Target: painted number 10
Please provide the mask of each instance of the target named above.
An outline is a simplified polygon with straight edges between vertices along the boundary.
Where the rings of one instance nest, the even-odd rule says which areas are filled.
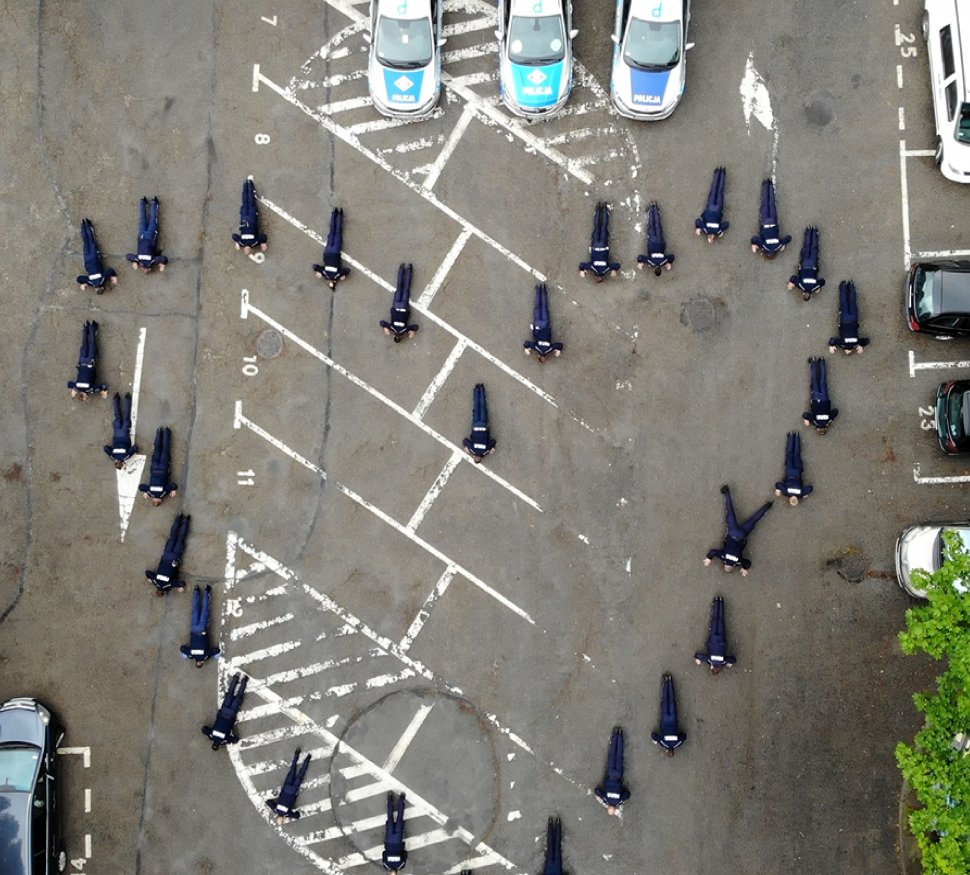
[[[257,357],[252,356],[250,357],[243,357],[244,364],[242,367],[242,373],[248,377],[256,376],[259,373],[257,364],[256,366]]]

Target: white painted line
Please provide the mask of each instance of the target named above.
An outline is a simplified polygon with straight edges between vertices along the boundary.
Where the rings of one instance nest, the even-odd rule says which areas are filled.
[[[970,250],[965,249],[961,250],[951,250],[921,251],[915,254],[914,258],[921,259],[957,258],[965,258],[970,256]]]
[[[459,338],[439,371],[433,379],[412,412],[412,416],[421,421],[425,414],[446,380],[456,365],[463,352],[467,347],[467,342]]]
[[[458,85],[463,86],[471,86],[497,80],[499,75],[497,70],[489,70],[470,73],[457,76],[452,76],[451,82],[452,88]]]
[[[264,679],[266,683],[273,685],[286,683],[306,677],[323,673],[334,668],[338,668],[363,661],[363,657],[357,656],[346,656],[339,658],[335,658],[279,672],[268,676]]]
[[[359,788],[356,788],[347,792],[344,797],[344,802],[348,804],[376,796],[385,794],[392,788],[390,783],[383,781],[378,781]]]
[[[500,856],[496,854],[486,854],[468,858],[456,864],[442,873],[442,875],[458,875],[463,871],[468,870],[472,870],[496,864],[502,865],[504,862]]]
[[[406,525],[406,529],[413,532],[419,527],[439,494],[447,483],[451,475],[461,462],[462,458],[460,453],[455,452],[449,459]]]
[[[249,708],[245,708],[238,713],[236,721],[238,723],[259,719],[271,716],[277,713],[276,706],[272,706],[263,704]],[[288,705],[295,707],[302,705],[306,697],[301,695],[292,697],[284,700]]]
[[[416,849],[451,840],[455,837],[448,829],[440,828],[415,836],[407,836],[406,841],[406,847],[409,853]],[[384,845],[379,845],[360,852],[356,852],[340,858],[336,861],[336,865],[342,870],[354,868],[367,864],[376,860],[380,860]]]
[[[326,473],[292,450],[272,435],[241,415],[241,401],[237,401],[234,427],[238,428],[244,425],[292,458],[320,475],[322,479],[327,479],[342,493],[366,509],[423,549],[443,562],[446,566],[453,565],[473,584],[532,625],[536,624],[528,613],[468,570],[454,562],[442,552],[421,537],[344,485],[327,477]]]
[[[296,98],[291,89],[285,89],[257,72],[258,81],[264,84],[289,103],[311,118],[330,133],[339,138],[424,198],[429,203],[464,227],[470,229],[478,237],[525,270],[534,275],[541,281],[545,281],[545,277],[504,246],[465,219],[429,192],[363,144],[345,128],[335,122],[325,113],[313,108]],[[582,172],[575,175],[588,185],[592,180],[588,173]],[[475,94],[468,88],[455,88],[462,96]],[[499,116],[496,121],[508,129],[508,122]],[[562,165],[568,160],[557,152],[559,159],[556,163]],[[541,153],[554,160],[546,148]],[[442,81],[449,81],[445,74]],[[476,101],[481,105],[481,100],[475,97]],[[485,112],[488,107],[481,107]],[[532,139],[537,139],[529,134]]]
[[[327,366],[403,417],[450,450],[463,452],[458,446],[378,390],[370,385],[261,310],[249,304],[246,309]],[[536,501],[486,466],[474,463],[470,456],[464,455],[465,460],[477,470],[541,513],[543,508]],[[311,468],[322,475],[322,470],[315,465]]]
[[[482,17],[472,19],[465,21],[443,25],[441,32],[442,36],[446,38],[481,31],[494,30],[496,23],[494,14]]]
[[[457,260],[472,234],[471,230],[465,228],[459,235],[439,266],[428,285],[419,297],[417,303],[418,308],[424,309],[428,308]]]
[[[915,482],[919,484],[951,484],[970,483],[970,475],[948,476],[927,477],[920,474],[921,468],[920,463],[914,463],[913,472]]]
[[[303,839],[308,844],[317,844],[326,842],[337,838],[371,830],[385,825],[386,819],[386,813],[357,820],[345,826],[339,825],[307,834]],[[301,814],[306,814],[307,806],[300,806]]]
[[[287,613],[271,619],[258,621],[250,624],[232,629],[230,636],[230,641],[236,641],[242,638],[248,637],[258,632],[289,621],[295,616],[291,613]]]
[[[336,101],[328,104],[323,104],[317,107],[317,111],[327,116],[333,116],[343,112],[353,111],[367,107],[372,106],[372,101],[369,95]]]
[[[91,812],[91,788],[85,788],[84,793],[84,810],[86,814]]]
[[[402,653],[407,653],[429,617],[434,606],[450,585],[457,571],[456,566],[448,566],[441,576],[399,644],[399,648]]]
[[[934,149],[915,149],[913,150],[905,150],[903,154],[907,157],[935,157],[936,153]]]
[[[145,454],[137,454],[128,459],[122,468],[116,470],[116,484],[118,499],[120,530],[120,539],[123,543],[128,528],[146,458]],[[131,395],[132,396],[130,440],[135,444],[138,408],[143,367],[147,328],[142,326],[139,331]]]
[[[428,174],[422,184],[423,188],[430,191],[434,186],[441,173],[468,126],[475,116],[474,112],[466,106],[450,134],[442,150],[432,164]]]
[[[363,689],[376,689],[391,685],[415,676],[415,671],[409,668],[405,668],[395,673],[388,673],[372,677],[363,682]],[[355,691],[361,687],[361,682],[354,682],[333,686],[324,692],[324,696],[328,698],[341,698]]]
[[[897,86],[900,90],[903,88],[903,68],[901,64],[897,64],[896,70],[897,78]]]
[[[403,757],[407,749],[414,739],[427,717],[434,708],[434,704],[421,706],[391,751],[382,768],[388,773],[393,773]]]
[[[306,804],[301,804],[300,808],[301,816],[301,820],[314,816],[328,812],[332,809],[332,802],[328,797],[315,802]],[[302,785],[304,790],[308,788],[309,782],[306,782]],[[304,841],[308,840],[305,837]]]
[[[84,855],[86,859],[90,859],[92,855],[92,838],[90,833],[86,833],[84,837],[84,849],[85,847]]]
[[[908,354],[910,378],[914,378],[918,370],[946,370],[965,369],[970,368],[970,360],[937,361],[929,362],[916,362],[914,353],[911,349]]]
[[[414,124],[413,120],[406,119],[386,118],[382,118],[362,122],[346,126],[346,130],[354,136],[394,129]],[[388,151],[403,152],[412,151],[412,149],[402,148],[407,144],[400,144],[396,146],[379,150],[377,154],[383,154]],[[414,150],[432,146],[432,141],[427,138],[416,141],[423,145],[414,148]],[[429,118],[434,119],[443,115],[443,109],[440,113],[438,107]]]
[[[257,776],[287,770],[291,762],[291,756],[287,756],[285,759],[267,760],[254,763],[244,767],[245,773],[249,776]],[[333,755],[334,745],[325,746],[304,752],[309,754],[314,761],[322,761]],[[279,704],[266,702],[265,705],[273,707],[272,713],[279,714],[280,708]],[[281,702],[288,701],[282,698]],[[326,778],[329,782],[329,774]]]
[[[61,747],[56,750],[59,755],[78,755],[82,756],[83,766],[85,768],[89,768],[91,763],[90,747]]]
[[[297,724],[290,724],[283,727],[263,732],[241,739],[238,743],[242,750],[246,751],[295,738],[305,734],[305,730]],[[226,669],[232,671],[231,666]]]
[[[279,643],[244,654],[235,656],[228,660],[233,670],[238,670],[242,667],[261,660],[275,657],[295,649],[301,646],[302,642],[298,640]]]
[[[130,437],[133,444],[135,441],[141,383],[147,334],[147,327],[141,327],[139,333],[139,340],[137,345],[132,387],[131,424]]]
[[[900,170],[901,200],[904,253],[904,268],[908,271],[912,261],[911,249],[908,194],[908,184],[905,151],[905,140],[900,140]]]
[[[905,112],[904,107],[900,106],[898,109],[898,127],[900,131],[905,131]]]

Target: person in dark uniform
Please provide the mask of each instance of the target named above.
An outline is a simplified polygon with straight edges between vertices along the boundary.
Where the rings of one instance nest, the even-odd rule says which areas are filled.
[[[82,340],[78,359],[76,380],[67,382],[72,398],[87,400],[89,395],[98,394],[103,398],[108,398],[108,385],[97,381],[97,346],[98,324],[95,320],[85,321],[82,331]]]
[[[722,167],[717,167],[714,172],[707,203],[705,210],[695,222],[695,234],[700,235],[706,235],[708,243],[714,243],[716,239],[721,237],[731,224],[723,219],[724,205],[724,195],[726,179],[726,169]]]
[[[170,455],[171,429],[167,427],[159,427],[156,432],[151,463],[149,484],[139,484],[139,489],[145,497],[155,506],[159,506],[166,497],[177,495],[177,484],[170,482]]]
[[[559,357],[563,349],[563,344],[552,340],[552,331],[551,318],[549,314],[547,289],[545,284],[541,283],[535,286],[535,296],[533,318],[531,325],[533,339],[523,343],[524,352],[527,356],[535,352],[539,362],[544,362],[550,354]]]
[[[775,496],[786,496],[791,507],[797,506],[800,499],[809,495],[813,490],[813,486],[803,484],[803,466],[801,454],[801,444],[800,435],[796,432],[789,432],[786,439],[785,474],[784,480],[775,484]]]
[[[307,773],[311,760],[311,755],[307,754],[301,766],[298,766],[301,749],[296,748],[291,764],[278,795],[266,801],[267,806],[276,814],[278,824],[282,825],[287,819],[300,819],[301,813],[295,807],[302,783]]]
[[[547,840],[543,875],[563,875],[562,848],[562,830],[560,818],[549,817],[547,824]]]
[[[581,262],[579,266],[580,277],[585,277],[587,272],[591,272],[596,282],[600,283],[609,275],[615,277],[620,270],[621,265],[610,261],[609,224],[609,209],[607,204],[603,202],[598,202],[595,208],[589,261]]]
[[[486,396],[484,384],[477,384],[473,391],[473,407],[472,428],[470,437],[463,439],[464,448],[474,459],[475,463],[480,463],[485,457],[495,451],[496,441],[490,435]]]
[[[236,672],[232,677],[213,725],[202,727],[202,733],[212,740],[212,750],[218,750],[221,746],[236,743],[240,740],[234,729],[235,722],[242,703],[248,681],[248,678]]]
[[[859,337],[860,325],[860,319],[857,301],[857,293],[853,280],[840,282],[839,327],[839,337],[833,337],[829,339],[829,349],[833,354],[839,347],[848,355],[855,353],[862,353],[864,347],[870,343],[869,338]]]
[[[251,178],[247,178],[243,184],[239,226],[239,233],[231,235],[237,250],[241,250],[248,255],[255,249],[265,252],[267,248],[267,235],[260,233],[260,224],[256,190],[254,182]]]
[[[337,283],[349,276],[350,270],[342,266],[341,254],[342,250],[343,212],[342,208],[334,208],[332,211],[329,231],[323,257],[323,264],[314,264],[313,269],[317,277],[324,280],[333,291]]]
[[[390,321],[379,320],[385,335],[393,336],[394,343],[398,343],[405,338],[413,338],[420,326],[413,324],[409,324],[410,314],[410,296],[413,265],[402,263],[399,267],[396,287],[390,311]]]
[[[770,509],[772,502],[768,501],[743,523],[738,522],[735,512],[729,486],[725,484],[720,487],[725,499],[726,533],[721,550],[711,549],[704,560],[704,565],[708,567],[715,558],[722,562],[725,572],[731,572],[736,568],[740,568],[742,576],[746,576],[752,564],[743,554],[748,538],[758,522]]]
[[[112,461],[117,469],[122,469],[126,461],[138,452],[138,446],[131,443],[131,430],[132,426],[131,415],[132,397],[130,393],[125,393],[123,405],[121,395],[115,393],[113,400],[114,411],[113,428],[113,442],[111,446],[104,445],[103,450]]]
[[[805,301],[811,300],[812,295],[824,288],[825,280],[819,276],[819,248],[819,232],[817,226],[810,226],[805,229],[797,274],[790,277],[788,285],[789,289],[797,288],[801,290]]]
[[[94,228],[89,218],[83,218],[80,228],[82,240],[84,267],[86,274],[77,276],[77,281],[81,289],[91,288],[98,294],[102,294],[106,283],[117,285],[117,272],[111,268],[104,268],[101,253],[97,244]]]
[[[761,200],[759,215],[759,233],[751,238],[751,248],[753,253],[761,252],[766,258],[773,259],[777,254],[785,249],[792,239],[791,235],[781,236],[777,210],[775,186],[772,180],[769,178],[762,181]]]
[[[157,196],[151,200],[150,211],[148,199],[142,196],[140,203],[137,254],[128,253],[125,258],[132,263],[133,269],[140,269],[147,275],[156,266],[163,272],[168,261],[158,247],[159,202]]]
[[[716,674],[723,668],[733,666],[736,662],[736,657],[728,654],[724,613],[724,599],[720,596],[716,596],[712,603],[709,631],[707,646],[707,652],[695,652],[695,663],[699,665],[706,663],[710,666],[711,674]]]
[[[651,740],[662,748],[668,756],[674,756],[676,749],[683,745],[687,736],[679,728],[676,700],[672,677],[669,673],[665,673],[662,681],[661,698],[660,725],[658,730],[651,733]]]
[[[392,871],[399,871],[405,867],[407,860],[407,852],[405,846],[405,824],[404,813],[406,801],[405,793],[401,793],[397,798],[395,807],[395,796],[390,791],[387,795],[387,813],[385,831],[384,849],[382,855],[382,863],[385,869]]]
[[[157,595],[161,596],[170,589],[175,588],[181,591],[185,589],[185,582],[178,578],[179,568],[184,554],[186,538],[189,531],[191,516],[179,513],[174,520],[156,571],[146,570],[145,575],[153,584],[156,588]]]
[[[196,668],[201,668],[208,659],[220,656],[220,648],[210,647],[209,636],[209,624],[211,613],[211,586],[206,585],[204,595],[197,584],[193,591],[192,613],[189,644],[180,646],[180,651],[183,658],[194,660]]]
[[[623,804],[629,799],[631,794],[625,786],[623,781],[624,765],[624,738],[622,728],[614,727],[611,736],[605,777],[602,786],[595,787],[594,792],[596,797],[607,809],[608,815],[615,815]]]
[[[818,434],[824,435],[836,419],[839,413],[838,409],[832,407],[828,391],[827,380],[827,368],[825,360],[819,357],[807,359],[810,366],[810,411],[803,412],[803,424],[813,426]]]
[[[638,269],[643,270],[647,267],[651,268],[656,276],[660,277],[663,269],[671,270],[676,256],[666,253],[666,244],[662,226],[661,211],[656,201],[649,205],[647,216],[647,253],[637,257]]]

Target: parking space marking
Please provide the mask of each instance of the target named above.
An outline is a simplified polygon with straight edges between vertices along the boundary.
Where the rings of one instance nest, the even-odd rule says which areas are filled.
[[[904,84],[903,79],[903,68],[901,64],[897,64],[896,70],[897,72],[897,88],[902,89]]]
[[[420,525],[453,472],[462,461],[462,454],[456,451],[449,459],[431,486],[405,527],[413,533]]]
[[[139,453],[129,458],[120,469],[116,469],[116,482],[120,527],[120,541],[124,541],[138,491],[138,487],[147,456]],[[132,383],[131,423],[130,439],[133,446],[136,441],[136,428],[147,331],[147,327],[140,327]]]
[[[290,621],[295,617],[292,613],[287,613],[277,617],[252,623],[245,626],[234,628],[231,633],[230,640],[235,641],[271,627]]]
[[[459,338],[451,351],[412,412],[413,417],[421,421],[428,409],[447,378],[453,370],[462,354],[467,347],[467,343]]]
[[[426,434],[451,451],[461,451],[459,447],[439,432],[416,417],[387,396],[361,379],[260,309],[249,302],[248,290],[243,290],[242,312],[244,320],[251,313],[328,367],[341,375],[420,429]],[[540,504],[525,493],[487,467],[475,464],[470,457],[464,457],[474,468],[539,512],[543,512]],[[314,465],[311,469],[324,476],[322,470]],[[241,402],[237,402],[237,409],[241,409]]]
[[[418,308],[425,310],[430,306],[435,296],[472,235],[471,229],[465,228],[459,235],[439,266],[428,285],[419,297],[417,303]]]
[[[474,116],[474,112],[466,106],[436,159],[431,165],[421,186],[427,190],[431,190],[437,181],[444,167]]]
[[[918,462],[914,463],[913,470],[914,481],[919,484],[947,484],[970,483],[970,475],[938,476],[921,476],[921,466]]]
[[[899,141],[901,195],[903,238],[904,266],[906,271],[910,269],[912,259],[911,250],[909,211],[906,146],[905,139]]]
[[[91,751],[90,747],[75,746],[77,747],[62,747],[56,748],[56,755],[76,755],[82,758],[83,769],[89,769],[91,765]],[[85,833],[83,837],[84,851],[82,857],[69,859],[75,870],[83,871],[84,867],[90,860],[92,856],[92,838],[90,833]],[[84,809],[85,814],[91,814],[91,789],[86,787],[83,789]]]
[[[970,368],[970,360],[939,361],[921,362],[916,362],[914,350],[908,351],[909,369],[909,374],[911,378],[915,378],[917,370],[942,370],[963,369]]]
[[[961,250],[948,250],[926,251],[920,251],[914,254],[915,259],[963,258],[970,256],[970,249],[963,249]]]
[[[907,157],[935,157],[936,153],[934,149],[909,149],[902,152]]]
[[[417,712],[391,751],[383,766],[384,771],[391,775],[398,765],[426,719],[434,707],[434,704],[420,706]]]
[[[457,329],[418,301],[412,303],[412,308],[457,339],[465,342],[468,348],[473,350],[536,395],[555,408],[561,410],[556,399],[529,379]],[[317,232],[276,204],[260,196],[259,201],[301,232],[323,245],[323,239]],[[343,252],[344,259],[352,266],[388,292],[394,293],[395,286]],[[591,425],[573,414],[563,411],[569,417],[588,432],[595,435],[596,431]],[[248,302],[248,292],[244,292],[241,313],[247,312]],[[626,334],[621,327],[611,324],[611,328]],[[636,334],[627,335],[631,340],[636,341]],[[578,306],[578,302],[572,301],[573,305]]]
[[[450,565],[444,571],[425,601],[411,625],[406,632],[398,646],[402,653],[406,653],[410,648],[426,622],[435,604],[447,590],[458,571],[456,566]]]

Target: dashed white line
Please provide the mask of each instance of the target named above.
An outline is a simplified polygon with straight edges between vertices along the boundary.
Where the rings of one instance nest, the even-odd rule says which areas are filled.
[[[899,89],[903,89],[903,68],[901,64],[898,64],[896,68],[897,78],[897,85]]]
[[[900,131],[905,131],[905,112],[904,107],[898,107],[898,127]]]

